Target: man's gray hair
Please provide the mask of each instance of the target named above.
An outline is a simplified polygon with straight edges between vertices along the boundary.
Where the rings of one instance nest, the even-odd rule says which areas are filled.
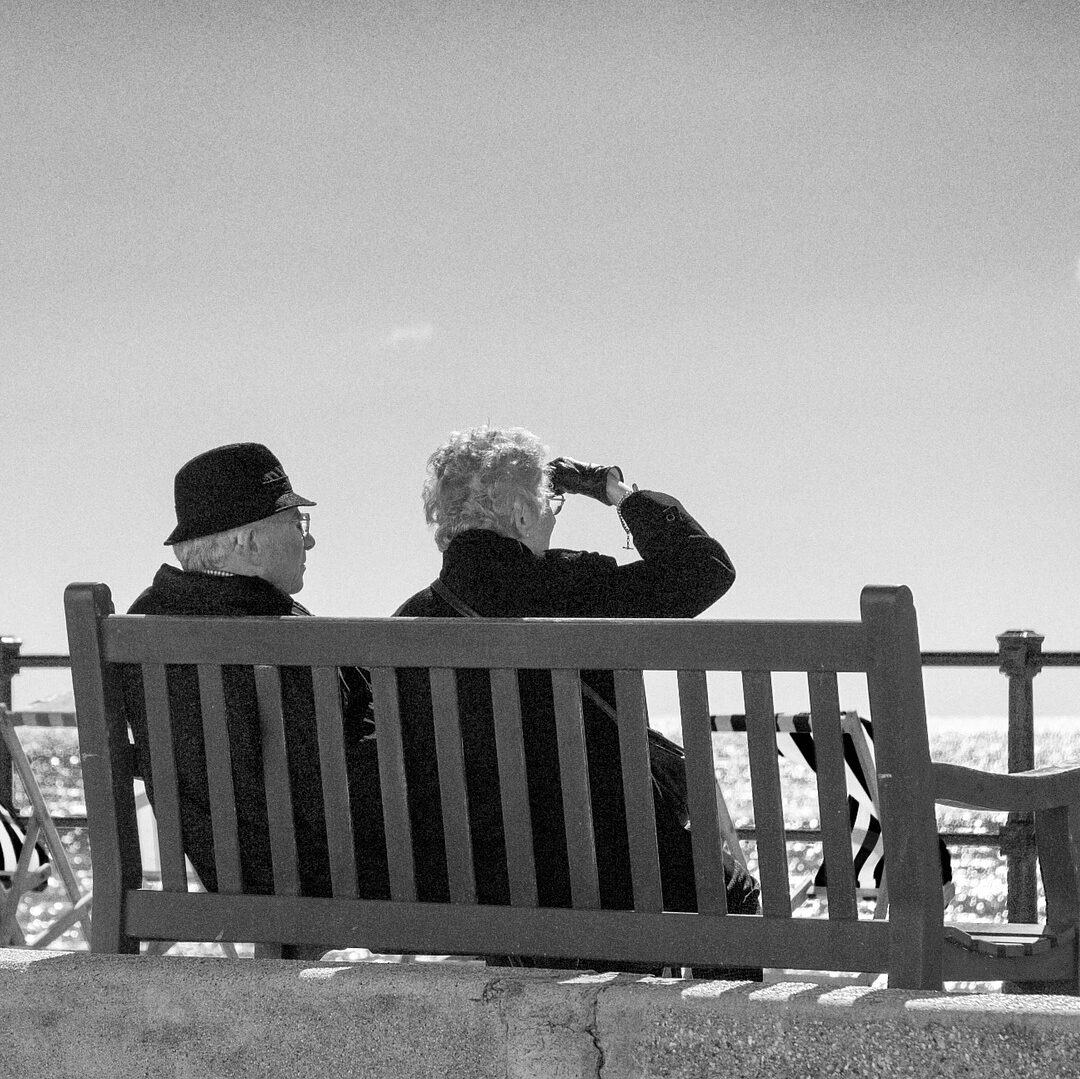
[[[245,534],[252,526],[244,525],[229,530],[180,542],[173,545],[174,556],[186,572],[196,572],[222,569],[223,564],[241,542]]]

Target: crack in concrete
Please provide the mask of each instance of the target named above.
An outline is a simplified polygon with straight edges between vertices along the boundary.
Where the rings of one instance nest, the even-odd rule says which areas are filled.
[[[515,979],[493,978],[485,983],[479,997],[481,1004],[493,1007],[497,1011],[506,1046],[505,1075],[510,1079],[523,1079],[554,1074],[563,1075],[567,1053],[578,1061],[573,1074],[591,1079],[603,1079],[607,1058],[599,1030],[599,1002],[602,986],[579,987],[569,1000],[559,992],[560,985],[543,979],[524,983]],[[576,1043],[577,1051],[568,1048]],[[555,1064],[562,1060],[562,1068]]]
[[[596,1060],[595,1073],[596,1079],[603,1079],[606,1061],[606,1056],[600,1036],[598,1032],[600,991],[593,995],[591,1002],[591,1018],[583,1030],[591,1037],[596,1053]]]
[[[503,978],[495,978],[485,982],[479,999],[482,1005],[494,1005],[495,1011],[498,1017],[502,1042],[505,1048],[505,1055],[503,1059],[503,1074],[509,1077],[511,1073],[512,1040],[510,1036],[510,1025],[504,1002],[507,995],[507,984]]]

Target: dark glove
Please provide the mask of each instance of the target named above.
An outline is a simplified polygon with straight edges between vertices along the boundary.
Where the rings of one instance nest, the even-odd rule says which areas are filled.
[[[553,494],[581,494],[595,499],[606,505],[611,505],[607,492],[608,474],[613,470],[617,473],[620,483],[624,477],[621,469],[617,466],[603,466],[584,463],[565,457],[559,457],[546,465],[551,477]]]

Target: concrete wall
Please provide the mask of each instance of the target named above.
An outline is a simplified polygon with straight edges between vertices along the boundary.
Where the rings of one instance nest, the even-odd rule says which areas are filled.
[[[183,958],[116,957],[0,949],[0,1074],[51,1079],[240,1076],[380,1076],[551,1079],[705,1076],[744,1077],[868,1076],[977,1077],[1080,1076],[1080,998],[989,995],[967,997],[794,983],[665,982],[621,976],[499,970],[452,964],[375,965]]]

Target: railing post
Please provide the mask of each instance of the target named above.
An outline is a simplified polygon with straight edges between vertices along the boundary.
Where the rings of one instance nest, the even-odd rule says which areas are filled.
[[[19,655],[22,643],[20,638],[1,636],[0,641],[0,702],[10,710],[12,706],[12,679],[20,670]],[[5,744],[0,739],[0,803],[13,812],[13,765],[10,754]]]
[[[1008,770],[1013,773],[1034,768],[1033,678],[1042,668],[1042,645],[1044,637],[1030,630],[1008,630],[998,636],[1000,671],[1009,678],[1008,740]],[[1029,813],[1010,813],[1002,832],[1002,850],[1007,860],[1007,885],[1008,921],[1035,923],[1037,910],[1036,857],[1034,837],[1033,815]]]
[[[21,639],[7,636],[0,636],[0,702],[10,709],[12,705],[12,679],[18,673],[20,668],[19,655],[22,644]]]

